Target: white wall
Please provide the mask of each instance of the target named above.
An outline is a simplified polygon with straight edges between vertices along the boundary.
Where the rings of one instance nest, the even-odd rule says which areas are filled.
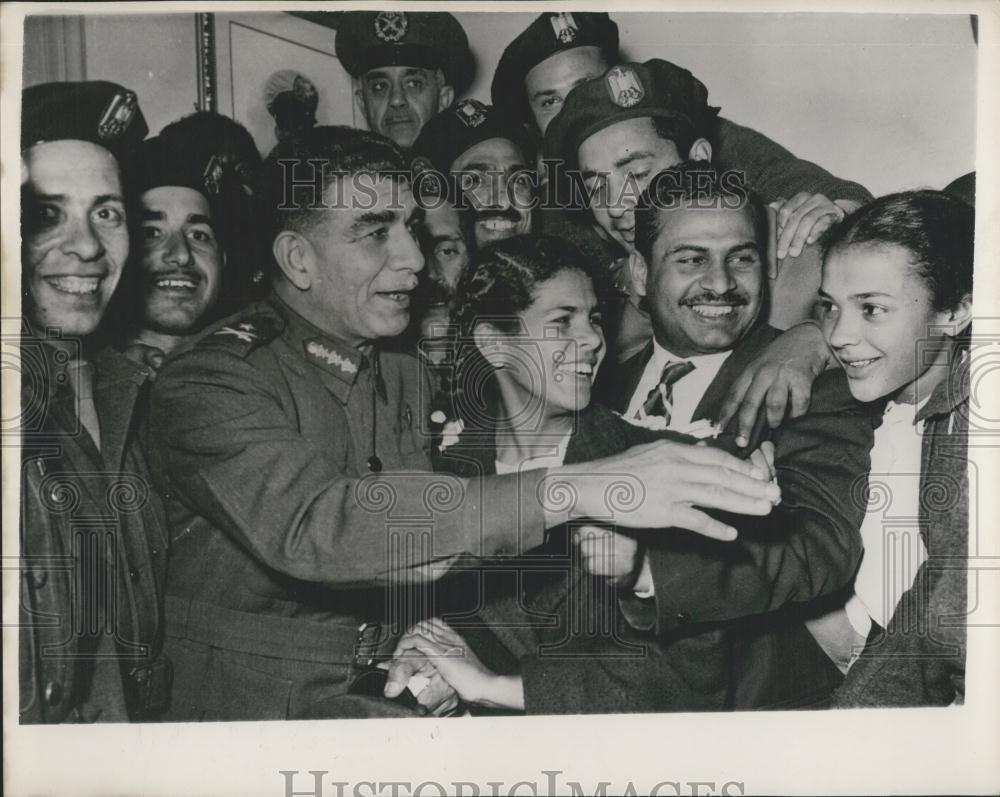
[[[967,15],[940,16],[796,14],[616,14],[625,53],[637,61],[662,56],[692,70],[709,88],[711,103],[721,106],[726,117],[764,132],[802,157],[816,161],[838,175],[862,182],[876,194],[917,186],[939,187],[975,167],[975,126],[976,52]],[[192,110],[197,96],[194,16],[190,14],[88,17],[84,28],[86,78],[115,80],[136,89],[152,131]],[[505,45],[535,17],[531,13],[458,12],[480,65],[469,94],[488,101],[492,71]],[[333,31],[320,30],[317,35],[328,36],[332,45]]]

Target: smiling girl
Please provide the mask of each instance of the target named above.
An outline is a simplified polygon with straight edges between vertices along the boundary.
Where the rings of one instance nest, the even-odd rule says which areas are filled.
[[[940,192],[920,191],[885,196],[854,213],[826,236],[821,293],[823,331],[858,401],[885,403],[872,450],[868,507],[861,530],[865,552],[847,605],[814,623],[814,636],[847,676],[835,699],[835,705],[930,705],[960,702],[964,696],[965,616],[969,494],[967,460],[974,209]],[[919,519],[902,528],[899,518]]]

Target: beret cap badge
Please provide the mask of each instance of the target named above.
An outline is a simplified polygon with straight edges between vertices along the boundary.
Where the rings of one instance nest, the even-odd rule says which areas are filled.
[[[472,99],[465,99],[455,107],[455,112],[459,119],[468,127],[474,128],[479,126],[487,119],[487,108],[481,103]]]
[[[579,29],[571,13],[567,12],[560,12],[554,14],[550,17],[550,21],[557,40],[564,45],[569,45],[576,39],[579,32]]]
[[[99,138],[103,140],[115,139],[121,136],[128,128],[135,116],[138,105],[135,93],[127,90],[120,90],[115,93],[108,102],[99,119],[97,130]]]
[[[633,107],[641,101],[645,95],[645,90],[639,77],[635,70],[627,66],[619,66],[610,70],[605,77],[608,90],[612,101],[620,107],[627,108]]]
[[[374,20],[374,31],[377,38],[385,43],[395,43],[400,41],[407,35],[409,24],[405,12],[394,12],[384,11],[377,14]]]

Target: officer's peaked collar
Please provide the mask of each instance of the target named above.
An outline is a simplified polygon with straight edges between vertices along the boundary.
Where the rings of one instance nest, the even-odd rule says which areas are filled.
[[[305,359],[311,364],[331,374],[344,383],[349,386],[354,384],[365,360],[365,352],[356,347],[345,344],[317,327],[293,309],[279,297],[274,296],[273,300],[278,310],[285,318],[293,338],[292,345],[301,347]]]

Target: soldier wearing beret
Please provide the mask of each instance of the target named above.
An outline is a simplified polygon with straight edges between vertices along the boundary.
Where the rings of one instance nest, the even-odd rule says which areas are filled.
[[[130,248],[126,221],[128,165],[147,128],[134,93],[111,82],[39,84],[22,93],[22,286],[23,290],[22,385],[21,599],[19,661],[21,723],[153,720],[164,710],[170,689],[170,664],[160,655],[162,594],[166,553],[166,531],[161,502],[150,489],[145,459],[135,437],[137,404],[151,373],[115,351],[100,347],[98,332],[121,277]]]
[[[407,162],[398,147],[378,135],[342,127],[320,127],[275,147],[263,171],[276,267],[271,297],[222,322],[166,362],[153,390],[151,426],[156,456],[154,477],[167,499],[172,545],[167,594],[167,645],[177,669],[170,719],[255,719],[400,713],[404,709],[361,693],[377,653],[422,610],[402,600],[411,583],[443,574],[454,554],[514,555],[542,543],[546,530],[573,517],[607,513],[602,501],[610,482],[626,471],[645,483],[670,485],[669,471],[678,464],[668,443],[585,466],[468,480],[430,473],[427,384],[412,355],[393,351],[390,340],[408,325],[410,297],[424,263],[414,235],[420,213],[403,173]],[[704,521],[667,488],[650,493],[620,522],[654,528],[677,525],[699,529]],[[698,448],[722,467],[706,468],[706,477],[720,488],[718,501],[766,500],[767,489],[740,460]],[[543,503],[550,474],[578,497],[573,508]]]
[[[440,174],[451,176],[460,195],[454,200],[466,215],[466,226],[476,247],[531,231],[534,206],[534,170],[530,165],[530,143],[523,128],[511,123],[496,109],[473,99],[467,99],[431,118],[414,144],[413,153],[416,159],[426,159]]]
[[[449,107],[471,82],[474,66],[465,31],[452,14],[439,12],[358,11],[343,12],[337,28],[335,49],[346,70],[357,82],[355,97],[370,130],[386,136],[404,148],[411,147],[425,123],[435,114]]]
[[[217,310],[224,295],[227,243],[232,232],[222,225],[223,214],[218,207],[226,202],[223,183],[232,191],[232,182],[223,180],[220,161],[212,164],[195,160],[182,148],[174,146],[161,136],[144,141],[141,162],[141,179],[134,259],[138,266],[135,308],[137,319],[127,341],[130,355],[141,349],[151,349],[160,360],[188,337],[219,317]]]
[[[634,205],[650,176],[685,159],[712,161],[718,166],[711,138],[719,109],[709,105],[707,89],[689,71],[663,60],[653,59],[648,62],[616,64],[599,77],[578,84],[564,99],[563,107],[546,128],[544,150],[546,160],[559,161],[566,170],[577,170],[587,195],[583,199],[617,259],[616,268],[620,284],[633,296],[627,272],[634,252]],[[820,193],[798,195],[787,202],[777,201],[770,203],[776,214],[776,251],[770,252],[768,275],[772,281],[770,323],[782,330],[808,317],[819,278],[818,252],[781,249],[790,234],[795,246],[803,247],[858,204],[848,200],[832,201]],[[645,321],[627,308],[621,323],[630,325],[619,337],[619,358],[635,353],[632,345],[649,336]],[[569,229],[564,234],[572,238],[574,229],[584,234],[580,219],[571,216],[545,221],[550,233],[561,224]],[[752,173],[733,165],[728,170],[743,172],[747,187],[767,199],[773,199],[752,182]],[[801,262],[782,262],[786,256],[801,258]]]

